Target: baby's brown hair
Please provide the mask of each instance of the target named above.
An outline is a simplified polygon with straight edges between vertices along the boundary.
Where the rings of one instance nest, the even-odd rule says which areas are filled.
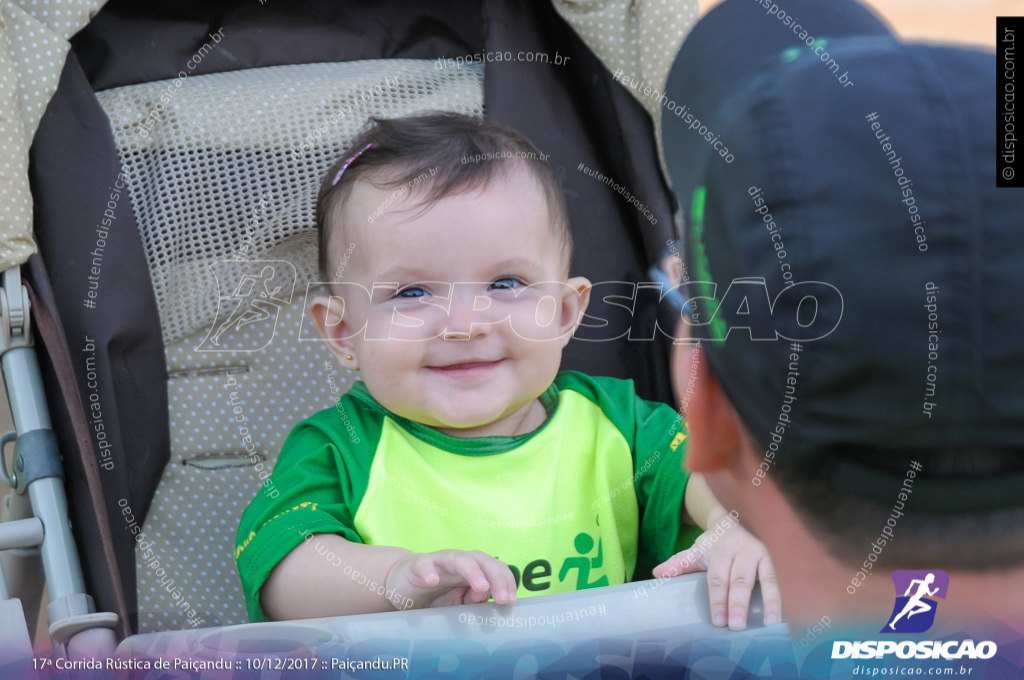
[[[329,281],[331,235],[338,229],[329,229],[331,220],[336,220],[356,181],[363,178],[379,188],[422,192],[422,206],[427,208],[444,198],[482,188],[515,165],[525,168],[537,181],[545,194],[552,223],[559,232],[568,259],[572,244],[564,195],[555,170],[528,139],[510,127],[488,119],[453,113],[433,113],[419,116],[389,119],[373,119],[369,128],[357,136],[335,164],[328,170],[320,188],[316,210],[319,250],[319,267],[322,280]],[[366,216],[370,224],[378,215],[374,213]],[[375,212],[382,212],[386,202]]]

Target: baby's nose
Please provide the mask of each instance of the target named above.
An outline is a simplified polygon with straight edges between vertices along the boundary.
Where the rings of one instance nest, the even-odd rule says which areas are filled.
[[[466,341],[485,333],[493,323],[492,301],[486,296],[477,294],[474,286],[461,286],[457,284],[453,288],[445,327],[442,332],[442,339],[448,341]]]
[[[446,329],[442,333],[442,339],[446,341],[467,341],[471,339],[472,335],[469,331]]]

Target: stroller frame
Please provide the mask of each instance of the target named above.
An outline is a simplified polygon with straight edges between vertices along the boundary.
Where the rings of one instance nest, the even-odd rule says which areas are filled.
[[[50,595],[47,611],[50,635],[55,643],[66,647],[69,657],[110,656],[117,644],[113,629],[118,624],[118,615],[107,612],[96,612],[93,598],[87,594],[74,538],[71,533],[61,457],[51,423],[30,327],[31,306],[27,287],[21,283],[20,267],[4,271],[0,300],[0,353],[15,430],[0,437],[0,447],[15,441],[13,471],[0,466],[0,474],[13,490],[12,507],[17,512],[27,499],[32,516],[0,522],[0,550],[38,550]],[[11,634],[3,639],[27,641],[29,637],[28,624],[20,601],[9,596],[3,566],[0,562],[0,629]]]

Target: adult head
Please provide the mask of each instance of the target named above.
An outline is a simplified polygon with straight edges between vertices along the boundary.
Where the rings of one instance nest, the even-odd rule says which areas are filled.
[[[944,609],[968,618],[978,609],[1002,615],[1015,610],[1005,588],[1024,574],[1024,317],[1015,309],[1013,292],[1024,288],[1024,240],[1017,235],[1024,193],[996,187],[995,58],[991,53],[958,48],[902,44],[874,17],[851,0],[789,0],[784,4],[727,0],[700,21],[683,45],[667,83],[668,99],[686,104],[683,114],[663,116],[665,155],[684,217],[681,233],[685,280],[697,318],[681,322],[702,348],[678,347],[673,367],[680,394],[686,385],[690,469],[705,473],[716,496],[766,543],[777,569],[788,617],[796,625],[811,625],[825,615],[884,622],[893,605],[892,569],[945,569],[959,596]]]

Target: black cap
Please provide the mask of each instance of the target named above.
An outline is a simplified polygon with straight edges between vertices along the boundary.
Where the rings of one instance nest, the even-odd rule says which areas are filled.
[[[1023,473],[973,476],[929,468],[928,457],[938,450],[1024,450],[1024,314],[1015,302],[1024,285],[1023,191],[996,187],[996,55],[979,50],[900,43],[870,12],[850,0],[726,0],[697,24],[684,43],[668,78],[667,99],[682,103],[662,117],[666,161],[685,217],[683,240],[689,278],[718,284],[703,291],[720,304],[698,305],[704,323],[692,329],[704,342],[709,362],[751,435],[764,447],[767,464],[821,479],[849,493],[891,502],[908,459],[921,464],[913,488],[913,509],[936,512],[969,512],[1024,505]],[[887,462],[860,453],[901,452]]]

